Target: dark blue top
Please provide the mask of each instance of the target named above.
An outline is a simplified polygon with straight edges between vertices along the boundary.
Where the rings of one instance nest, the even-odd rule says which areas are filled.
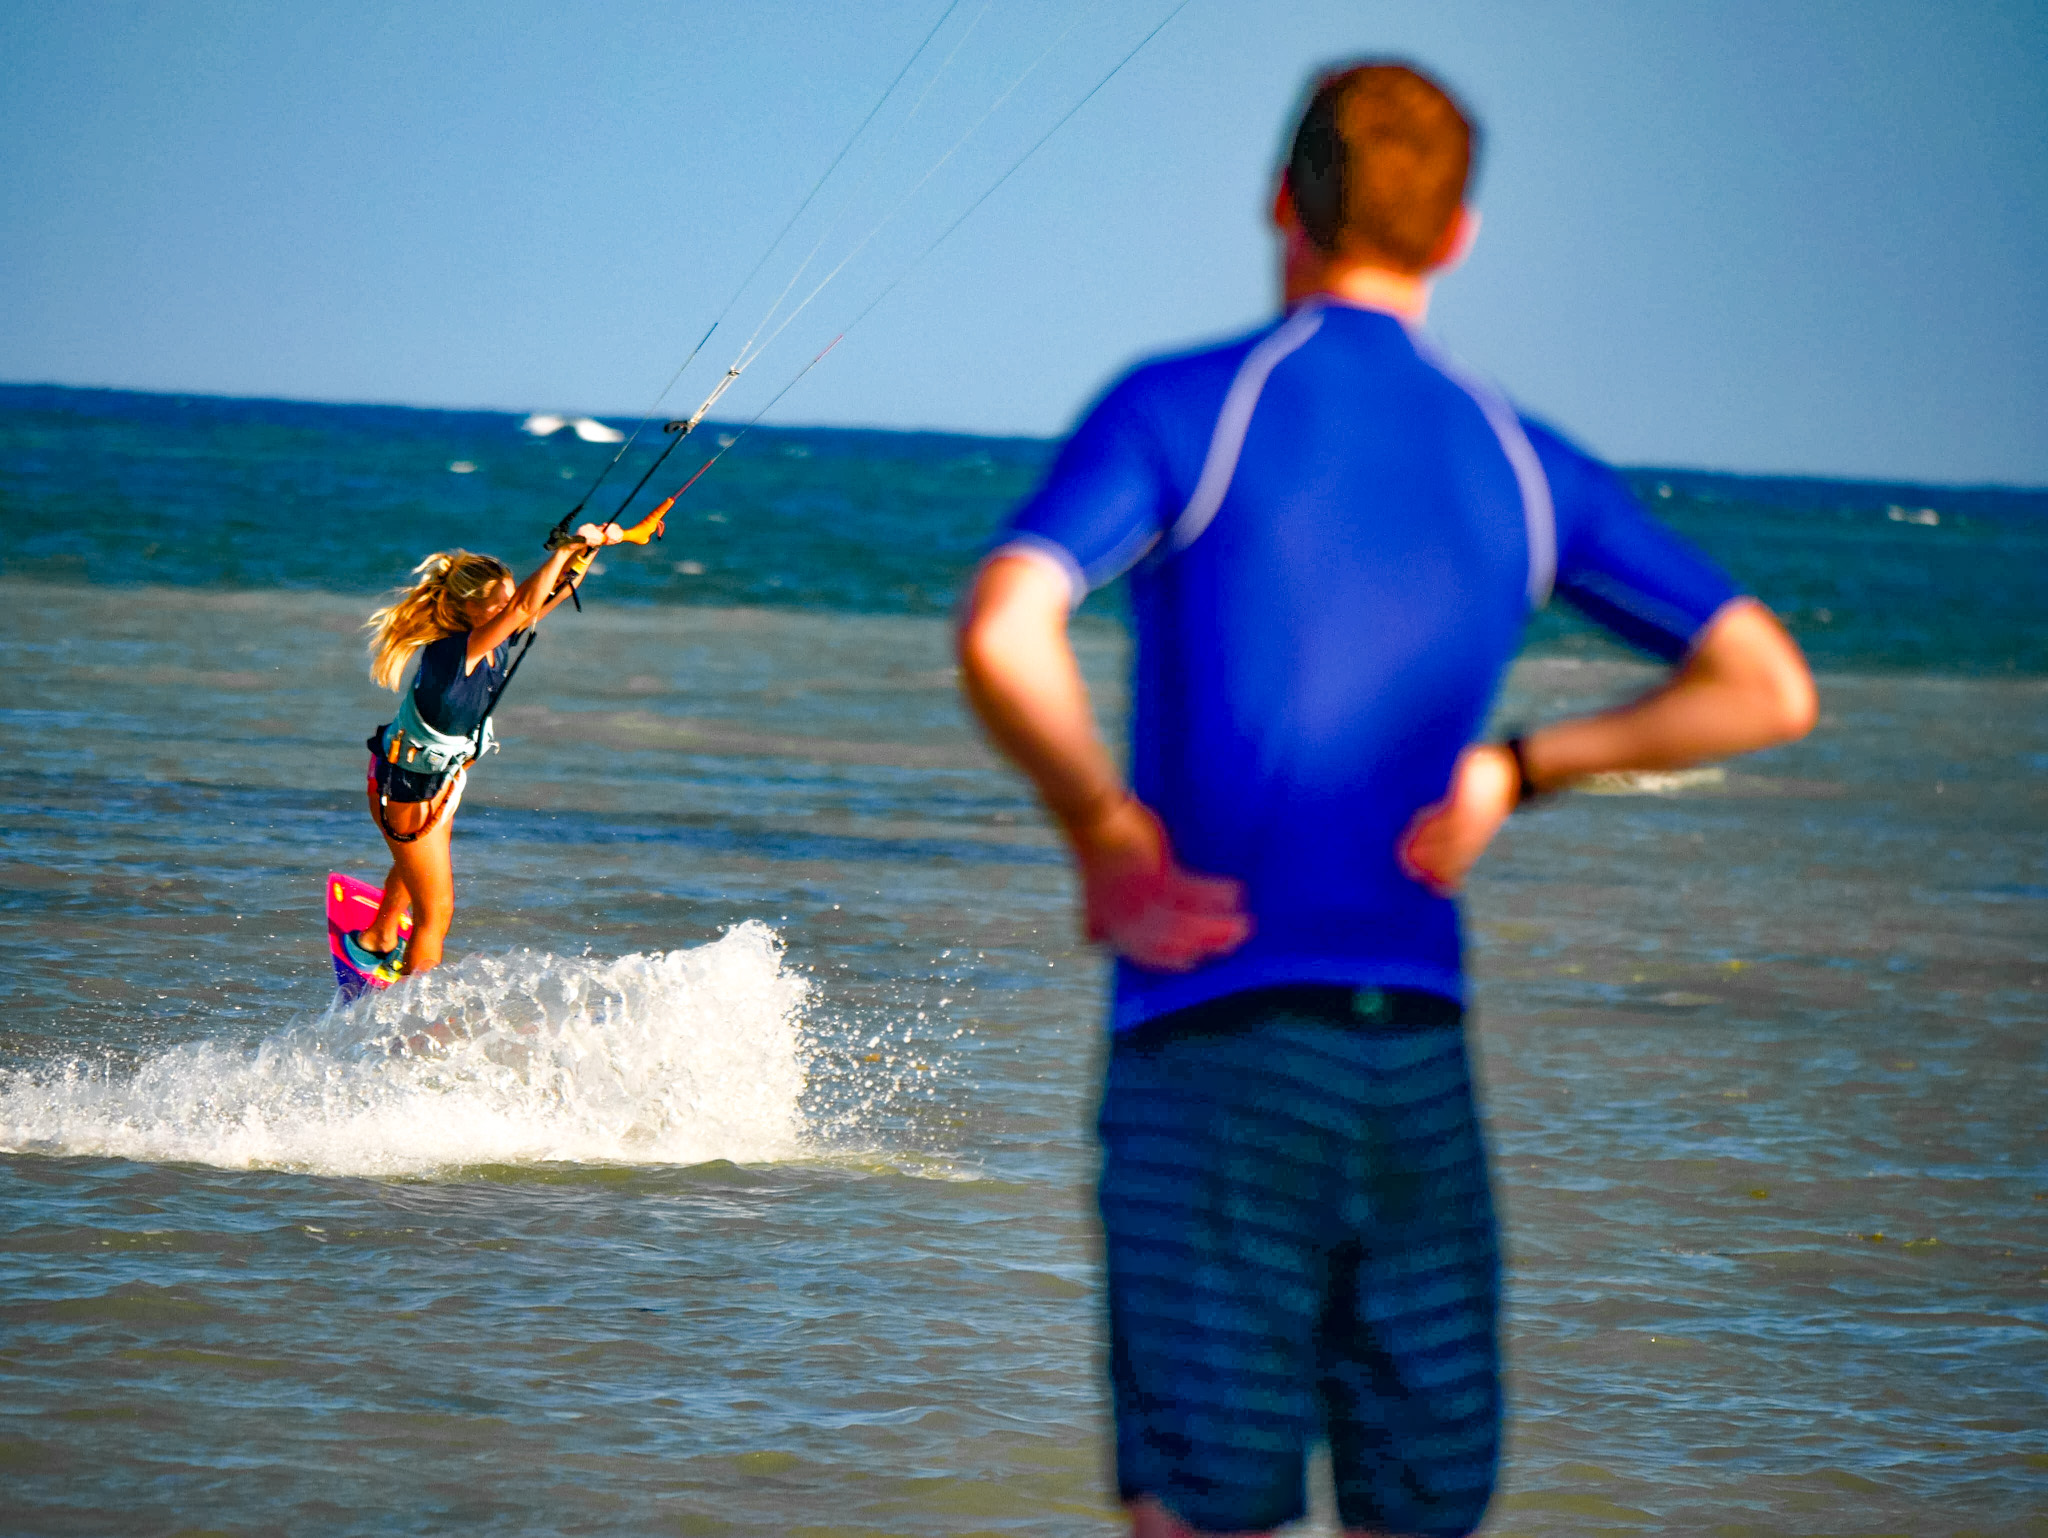
[[[1715,566],[1648,516],[1612,472],[1513,409],[1394,317],[1315,301],[1249,339],[1140,366],[1112,387],[1068,441],[1041,488],[1015,515],[997,548],[1032,550],[1061,564],[1079,595],[1130,570],[1135,636],[1131,769],[1135,793],[1159,812],[1185,865],[1245,882],[1255,930],[1242,949],[1184,975],[1117,965],[1116,1027],[1248,988],[1303,982],[1425,988],[1458,999],[1463,993],[1458,909],[1401,872],[1395,842],[1417,811],[1443,796],[1456,755],[1476,737],[1531,612],[1555,592],[1624,639],[1664,660],[1677,660],[1736,589]]]
[[[415,707],[426,725],[451,736],[473,736],[506,670],[511,637],[478,662],[474,670],[464,675],[469,633],[447,635],[423,648],[412,688]]]

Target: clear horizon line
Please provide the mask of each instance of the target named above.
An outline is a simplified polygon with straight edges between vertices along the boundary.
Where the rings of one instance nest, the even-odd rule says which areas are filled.
[[[542,413],[587,417],[614,426],[642,422],[639,411],[582,411],[560,406],[459,405],[265,394],[239,395],[208,389],[158,389],[121,385],[80,385],[51,380],[0,380],[0,390],[53,390],[84,394],[116,394],[323,407],[387,409],[431,413],[520,417]],[[1621,472],[1714,476],[1738,479],[1806,481],[1961,492],[2048,496],[2048,486],[1997,480],[1961,480],[1812,470],[1716,468],[1667,463],[1604,461]],[[703,425],[787,432],[858,432],[955,437],[1000,442],[1060,443],[1067,434],[991,431],[953,427],[854,422],[753,422],[707,418]],[[667,415],[656,413],[643,419],[650,422]]]

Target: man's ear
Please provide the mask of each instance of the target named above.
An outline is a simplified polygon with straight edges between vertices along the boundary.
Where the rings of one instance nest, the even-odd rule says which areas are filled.
[[[1464,261],[1477,237],[1481,223],[1481,215],[1475,207],[1461,203],[1450,225],[1445,232],[1425,269],[1431,275],[1441,275],[1454,269]]]
[[[1300,227],[1300,218],[1295,204],[1288,172],[1283,168],[1278,179],[1271,211],[1271,219],[1274,226],[1283,233],[1291,233]]]

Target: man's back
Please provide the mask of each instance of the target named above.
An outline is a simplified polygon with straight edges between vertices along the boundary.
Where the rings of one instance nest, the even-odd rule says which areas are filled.
[[[1441,796],[1460,752],[1475,737],[1532,608],[1546,600],[1557,568],[1559,517],[1545,460],[1565,490],[1562,513],[1572,583],[1591,575],[1616,591],[1642,587],[1682,614],[1673,631],[1686,636],[1733,591],[1635,511],[1613,479],[1464,375],[1390,314],[1314,300],[1251,339],[1142,366],[1117,385],[1083,423],[1038,496],[1012,522],[1013,538],[1054,553],[1093,586],[1130,567],[1136,642],[1132,735],[1133,790],[1160,815],[1175,849],[1190,866],[1244,882],[1254,930],[1242,948],[1187,977],[1121,969],[1118,1026],[1251,987],[1309,982],[1420,988],[1455,998],[1462,994],[1457,908],[1401,869],[1397,842],[1417,812]],[[1647,585],[1621,545],[1658,545]]]

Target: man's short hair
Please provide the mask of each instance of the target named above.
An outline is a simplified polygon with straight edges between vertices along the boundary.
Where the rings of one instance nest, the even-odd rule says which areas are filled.
[[[1444,87],[1408,63],[1371,59],[1327,74],[1319,80],[1294,135],[1287,167],[1288,186],[1305,233],[1323,251],[1409,273],[1422,273],[1438,255],[1462,202],[1476,155],[1478,132],[1468,115]]]

